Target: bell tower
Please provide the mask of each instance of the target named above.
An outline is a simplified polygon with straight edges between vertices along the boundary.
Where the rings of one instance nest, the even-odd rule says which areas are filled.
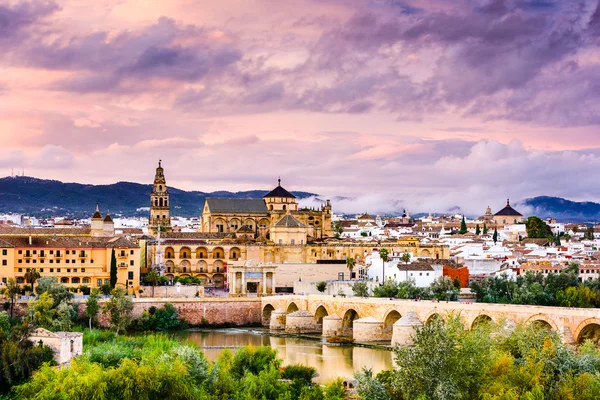
[[[154,181],[153,191],[150,196],[150,207],[149,232],[157,234],[159,225],[162,231],[171,231],[170,207],[169,202],[169,193],[167,189],[166,182],[164,175],[164,171],[161,165],[161,159],[159,161]]]

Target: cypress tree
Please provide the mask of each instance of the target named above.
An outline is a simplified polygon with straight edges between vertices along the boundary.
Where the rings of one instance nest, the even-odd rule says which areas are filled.
[[[467,232],[467,227],[465,219],[465,218],[463,215],[459,232],[459,234],[466,234]]]
[[[484,222],[483,230],[483,234],[486,235],[488,234],[488,229],[486,223]]]
[[[113,247],[111,255],[110,276],[110,285],[111,289],[114,289],[116,285],[117,281],[117,262],[115,253],[115,249]]]
[[[498,237],[497,227],[496,229],[495,227],[493,235],[493,239],[494,243],[497,243]]]
[[[480,229],[479,224],[476,225],[476,229],[475,233],[476,235],[480,235],[481,234],[481,230]]]

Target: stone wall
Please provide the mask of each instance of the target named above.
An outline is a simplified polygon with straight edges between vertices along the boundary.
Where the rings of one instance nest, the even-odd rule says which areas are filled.
[[[262,311],[260,299],[229,299],[225,298],[219,299],[196,298],[192,299],[169,299],[143,298],[134,300],[133,318],[139,318],[144,311],[148,311],[151,307],[162,308],[168,302],[172,304],[177,310],[181,318],[193,325],[200,325],[203,321],[211,324],[232,324],[241,325],[260,324],[262,320]],[[102,326],[108,326],[108,315],[100,314],[99,321]],[[85,304],[80,305],[80,313],[84,313],[85,309]]]
[[[204,296],[204,287],[200,285],[176,285],[158,286],[154,287],[150,286],[141,286],[143,293],[136,293],[136,296],[140,298],[195,298],[198,293],[200,298]]]

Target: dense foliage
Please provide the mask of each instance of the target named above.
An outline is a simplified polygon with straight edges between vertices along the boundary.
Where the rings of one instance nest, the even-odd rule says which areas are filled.
[[[375,377],[368,369],[357,375],[359,386],[358,392],[361,399],[378,400],[433,400],[472,399],[499,400],[525,399],[588,400],[600,398],[600,353],[590,341],[575,350],[564,345],[558,335],[533,325],[519,326],[512,331],[490,323],[478,325],[471,330],[465,330],[460,318],[451,316],[445,324],[441,318],[418,328],[414,337],[414,346],[397,347],[394,351],[397,369],[380,373]]]
[[[27,339],[29,328],[27,325],[22,325],[17,321],[10,318],[6,312],[0,312],[0,394],[9,391],[13,385],[21,383],[27,379],[45,362],[52,363],[53,355],[52,350],[48,347],[33,343]]]
[[[530,216],[525,222],[527,234],[527,238],[552,238],[554,235],[550,227],[546,223],[546,222],[535,216]]]
[[[478,302],[556,306],[573,307],[600,307],[600,281],[596,280],[579,282],[579,264],[572,263],[557,273],[549,273],[545,278],[543,274],[529,271],[513,280],[503,275],[483,279],[481,282],[472,282],[470,286],[475,295]]]
[[[392,278],[388,278],[385,282],[373,289],[373,296],[387,298],[416,299],[456,300],[460,287],[460,283],[451,279],[446,276],[441,276],[436,278],[429,287],[417,287],[413,279],[408,281],[396,282]]]
[[[314,369],[301,366],[281,367],[281,360],[277,358],[276,351],[268,347],[244,348],[232,353],[228,350],[223,351],[218,360],[212,364],[206,361],[201,351],[195,346],[181,343],[160,335],[152,335],[136,337],[120,337],[114,341],[111,336],[95,331],[85,334],[85,348],[84,355],[73,361],[70,367],[59,369],[43,366],[31,380],[15,389],[17,397],[29,399],[186,399],[249,399],[280,400],[289,399],[318,400],[341,400],[344,393],[338,380],[323,388],[311,384],[315,374]]]

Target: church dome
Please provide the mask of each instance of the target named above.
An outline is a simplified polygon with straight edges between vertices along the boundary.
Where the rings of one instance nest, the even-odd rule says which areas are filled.
[[[296,198],[296,196],[295,196],[282,187],[280,183],[282,179],[278,179],[278,186],[263,197],[264,198],[278,197],[281,198]]]

